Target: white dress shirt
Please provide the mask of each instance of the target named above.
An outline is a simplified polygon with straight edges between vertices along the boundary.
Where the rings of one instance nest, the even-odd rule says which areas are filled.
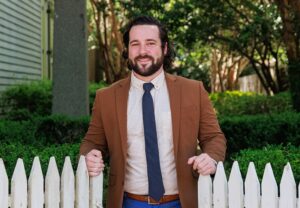
[[[135,77],[134,73],[131,73],[131,84],[129,92],[127,114],[127,157],[125,178],[124,191],[130,193],[144,195],[148,195],[148,187],[147,166],[145,150],[144,128],[143,124],[142,103],[142,97],[144,93],[143,86],[145,82]],[[176,194],[178,193],[177,180],[175,165],[172,128],[172,123],[170,105],[169,96],[164,73],[163,71],[156,78],[151,81],[155,87],[151,91],[152,98],[153,98],[156,124],[158,144],[160,163],[162,173],[162,177],[165,190],[165,195]]]

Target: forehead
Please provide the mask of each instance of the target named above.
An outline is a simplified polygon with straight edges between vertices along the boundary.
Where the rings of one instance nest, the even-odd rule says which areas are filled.
[[[129,41],[137,40],[140,41],[147,40],[151,39],[158,40],[160,39],[159,35],[159,31],[158,26],[154,25],[136,25],[131,28],[129,34]]]

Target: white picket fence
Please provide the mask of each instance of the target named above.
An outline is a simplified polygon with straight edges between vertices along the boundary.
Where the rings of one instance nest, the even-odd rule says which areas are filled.
[[[43,176],[39,158],[35,156],[28,182],[26,175],[24,165],[22,159],[18,159],[16,166],[14,170],[11,182],[11,192],[10,196],[8,192],[9,188],[8,179],[3,161],[0,157],[0,208],[5,208],[9,207],[16,208],[43,208],[45,204],[45,208],[86,208],[90,207],[97,208],[103,208],[102,202],[103,184],[103,173],[96,177],[89,178],[84,157],[81,155],[78,165],[75,178],[70,158],[66,156],[61,176],[60,177],[54,156],[50,160],[45,178]]]
[[[9,183],[4,164],[0,157],[0,208],[6,208],[10,207],[15,208],[44,208],[75,208],[103,208],[102,202],[103,192],[103,177],[102,173],[98,176],[89,178],[85,162],[83,155],[81,156],[78,165],[75,177],[71,163],[70,158],[66,156],[61,176],[61,178],[54,157],[51,157],[46,175],[44,179],[38,157],[35,157],[28,181],[25,172],[24,165],[22,159],[18,159],[11,181],[11,192],[9,195]],[[270,163],[266,164],[261,184],[258,179],[254,165],[251,161],[249,165],[246,177],[244,183],[241,175],[238,163],[234,161],[228,181],[224,170],[223,163],[219,163],[217,167],[217,171],[213,180],[210,176],[200,176],[198,182],[198,207],[201,208],[288,208],[300,208],[300,201],[297,197],[296,184],[291,167],[289,163],[284,167],[283,173],[279,188],[280,192],[279,198],[278,187]],[[300,184],[298,190],[300,193]]]

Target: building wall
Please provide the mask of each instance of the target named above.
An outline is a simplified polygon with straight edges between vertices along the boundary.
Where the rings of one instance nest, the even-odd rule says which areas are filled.
[[[0,0],[0,91],[3,91],[7,87],[18,83],[39,80],[42,78],[42,64],[43,60],[42,35],[42,0]]]

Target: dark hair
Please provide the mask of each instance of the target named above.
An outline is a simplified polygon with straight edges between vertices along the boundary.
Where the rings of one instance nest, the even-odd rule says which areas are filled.
[[[162,45],[162,49],[164,49],[165,45],[167,45],[167,53],[164,57],[164,59],[163,66],[165,70],[170,69],[174,60],[175,54],[174,48],[173,47],[169,40],[168,33],[168,32],[164,25],[154,18],[149,16],[140,16],[130,21],[127,26],[123,35],[123,41],[124,45],[123,56],[126,59],[128,59],[128,54],[129,38],[129,34],[132,27],[138,25],[155,25],[157,26],[159,30],[159,34]]]

